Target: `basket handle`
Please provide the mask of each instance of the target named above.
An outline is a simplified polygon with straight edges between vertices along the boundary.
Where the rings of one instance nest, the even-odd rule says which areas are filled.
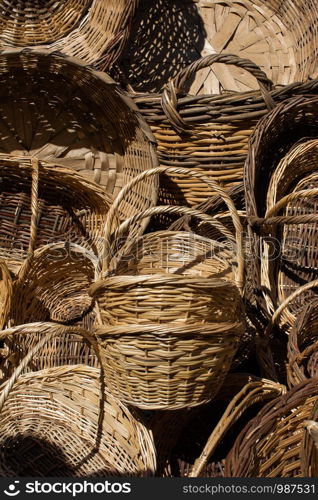
[[[222,417],[214,429],[207,442],[200,456],[195,461],[190,477],[199,477],[212,454],[223,437],[230,427],[238,420],[245,410],[254,404],[266,398],[267,399],[274,398],[284,393],[286,389],[283,385],[264,379],[257,379],[248,382],[236,395],[231,401]]]
[[[14,371],[8,380],[0,396],[0,411],[1,411],[15,383],[22,372],[32,359],[36,353],[40,351],[45,344],[54,337],[61,334],[72,332],[81,335],[87,339],[94,349],[100,361],[100,355],[97,342],[90,333],[82,329],[63,326],[62,325],[57,327],[56,323],[31,323],[29,324],[20,326],[4,330],[0,333],[0,341],[1,341],[13,335],[20,334],[26,334],[34,333],[34,328],[37,328],[37,333],[46,332],[48,327],[54,327],[54,330],[46,334],[28,353]]]
[[[233,54],[213,54],[201,58],[195,61],[187,67],[181,70],[176,77],[172,79],[166,84],[162,94],[162,107],[170,123],[180,132],[185,132],[191,125],[186,122],[180,115],[177,109],[178,104],[177,99],[178,95],[182,92],[186,82],[190,77],[194,76],[197,71],[210,66],[216,63],[220,63],[237,66],[247,71],[257,79],[262,95],[268,110],[275,108],[275,103],[269,92],[273,87],[273,83],[259,67],[253,62],[247,59],[243,59]]]
[[[39,173],[39,160],[35,158],[31,158],[32,172],[31,199],[31,214],[30,237],[29,244],[28,248],[27,257],[23,263],[18,273],[17,282],[25,281],[24,280],[31,266],[34,254],[35,246],[36,246],[38,218],[39,205],[38,200]]]
[[[311,223],[318,222],[318,214],[313,214],[289,216],[274,216],[278,211],[292,201],[297,199],[313,197],[318,195],[318,188],[311,188],[313,189],[308,189],[297,191],[290,193],[279,200],[274,206],[267,210],[264,218],[252,217],[249,218],[249,222],[253,225],[261,225],[292,224],[298,224]]]
[[[235,239],[236,243],[238,264],[237,273],[237,278],[240,288],[243,288],[244,276],[243,240],[243,229],[239,214],[229,194],[221,187],[217,181],[207,178],[199,172],[190,171],[186,168],[161,166],[156,168],[144,171],[126,184],[117,195],[107,215],[104,233],[104,252],[102,266],[102,272],[104,273],[108,271],[111,255],[110,257],[111,240],[112,230],[115,216],[118,211],[118,207],[125,197],[134,186],[146,178],[160,174],[180,174],[192,177],[200,180],[205,183],[217,193],[224,201],[227,206],[233,221],[235,229]],[[212,218],[208,220],[211,222]],[[171,213],[177,213],[175,211]]]

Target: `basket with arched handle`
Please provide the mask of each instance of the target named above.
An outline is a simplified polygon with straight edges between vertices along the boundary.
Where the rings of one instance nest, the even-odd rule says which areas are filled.
[[[58,335],[67,335],[72,328],[50,323],[24,325],[41,333],[42,337],[17,366],[9,379],[1,385],[0,393],[1,431],[1,446],[0,469],[5,476],[68,476],[75,477],[124,475],[129,476],[140,476],[153,475],[156,467],[156,454],[151,434],[143,423],[141,415],[134,412],[112,397],[103,385],[102,370],[81,364],[51,368],[29,373],[22,373],[35,355],[44,352],[46,343]],[[97,349],[96,342],[88,332],[78,329],[77,334],[84,337]],[[0,333],[0,339],[12,337],[21,327],[9,329]]]

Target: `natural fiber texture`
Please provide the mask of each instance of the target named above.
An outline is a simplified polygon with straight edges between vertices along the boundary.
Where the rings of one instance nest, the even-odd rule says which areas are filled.
[[[241,322],[226,322],[221,323],[199,324],[181,324],[176,322],[169,324],[148,324],[98,327],[95,332],[99,341],[105,374],[105,381],[112,394],[124,402],[146,409],[175,409],[195,406],[209,402],[218,392],[229,369],[243,331]]]
[[[100,370],[82,365],[70,367],[62,367],[21,375],[13,387],[1,411],[0,468],[1,476],[11,477],[24,476],[64,476],[77,477],[100,476],[138,476],[153,475],[156,464],[156,458],[152,436],[137,416],[122,404],[114,399],[101,385],[101,377]]]
[[[239,435],[226,461],[225,475],[232,477],[305,477],[304,462],[302,458],[302,441],[305,432],[304,423],[310,416],[318,395],[318,379],[309,379],[266,405],[253,420],[251,420]]]
[[[0,350],[1,360],[1,380],[6,380],[19,365],[23,358],[35,348],[40,339],[47,335],[51,334],[52,338],[47,341],[41,350],[33,354],[32,358],[27,366],[27,370],[34,371],[64,365],[84,364],[88,366],[98,366],[98,359],[94,345],[94,336],[81,328],[77,327],[60,325],[56,323],[42,322],[21,325],[7,329],[0,333],[0,341],[3,341],[3,349]]]
[[[44,50],[40,51],[29,49],[5,49],[0,51],[0,107],[2,119],[0,125],[1,153],[19,156],[30,156],[49,161],[63,167],[70,167],[105,188],[108,194],[116,194],[127,181],[144,170],[156,166],[153,136],[128,96],[104,73],[95,71],[89,66],[85,66],[82,61]],[[120,215],[124,219],[155,204],[156,198],[156,177],[139,184],[122,206]]]
[[[13,283],[11,275],[9,269],[4,261],[0,261],[0,329],[4,328],[8,320],[11,308],[13,296]]]
[[[253,287],[259,291],[259,301],[263,310],[271,313],[295,290],[301,285],[316,278],[315,247],[316,198],[318,190],[311,189],[317,186],[315,176],[309,174],[314,171],[317,146],[316,142],[300,144],[295,148],[296,143],[317,135],[316,109],[318,105],[317,97],[299,97],[287,101],[279,106],[260,122],[251,138],[249,155],[246,163],[245,176],[245,185],[247,212],[251,225],[250,235],[253,247],[257,250],[253,260],[252,273],[250,277]],[[292,325],[296,314],[305,303],[307,295],[302,295],[299,300],[293,302],[290,307],[284,311],[283,319]],[[262,264],[258,257],[262,255]]]
[[[138,4],[138,0],[109,0],[105,2],[101,0],[70,0],[66,2],[62,0],[33,0],[31,5],[27,0],[1,0],[0,7],[0,46],[22,47],[26,46],[47,47],[51,52],[60,51],[69,56],[81,57],[88,64],[102,65],[105,70],[119,57],[131,27],[132,18]]]
[[[145,118],[150,125],[158,143],[157,153],[161,165],[181,166],[202,172],[211,179],[217,179],[228,189],[241,183],[243,179],[243,169],[248,150],[248,141],[258,121],[274,106],[294,96],[318,93],[318,80],[312,81],[305,84],[293,84],[286,87],[278,87],[267,93],[265,87],[270,91],[271,83],[261,71],[249,61],[229,55],[214,55],[198,60],[180,73],[168,85],[163,94],[144,94],[130,93]],[[262,85],[262,91],[242,92],[229,92],[225,94],[194,96],[185,94],[185,81],[195,75],[199,68],[208,67],[218,61],[243,67],[258,77]],[[163,203],[196,206],[215,194],[212,189],[202,189],[199,184],[180,176],[173,176],[172,179],[161,176],[159,198]],[[292,139],[288,134],[286,138]]]
[[[317,354],[318,350],[318,300],[311,300],[303,309],[299,315],[290,331],[288,339],[288,357],[289,361],[287,369],[289,386],[292,387],[309,378],[318,376],[318,358]]]
[[[250,420],[251,411],[254,416],[259,408],[265,405],[268,400],[275,398],[285,391],[285,387],[279,384],[244,373],[230,373],[227,377],[214,401],[208,405],[190,410],[184,410],[165,412],[156,412],[152,418],[151,425],[154,435],[158,457],[158,474],[166,476],[182,475],[182,477],[191,476],[212,477],[224,475],[224,460],[239,430]]]
[[[302,444],[301,453],[301,458],[303,465],[303,471],[305,477],[318,477],[318,400],[316,400],[311,413],[309,420],[305,421],[304,424],[307,432],[304,433]]]
[[[316,60],[318,49],[317,39],[318,23],[318,11],[316,3],[308,0],[218,0],[141,0],[136,19],[129,41],[119,61],[121,80],[125,79],[135,89],[142,92],[158,92],[169,79],[176,76],[178,72],[199,57],[217,53],[232,53],[255,62],[275,83],[286,84],[317,77]],[[191,94],[215,94],[224,89],[243,91],[255,88],[253,80],[238,68],[227,69],[221,66],[201,71],[189,84]]]
[[[24,157],[18,158],[0,154],[0,172],[1,180],[0,205],[0,227],[1,231],[0,242],[0,255],[6,262],[10,269],[16,273],[20,272],[19,278],[23,280],[35,249],[45,244],[60,241],[67,243],[76,242],[97,253],[103,232],[103,227],[111,202],[110,197],[103,189],[71,169],[66,167],[60,167],[50,163],[40,162]]]

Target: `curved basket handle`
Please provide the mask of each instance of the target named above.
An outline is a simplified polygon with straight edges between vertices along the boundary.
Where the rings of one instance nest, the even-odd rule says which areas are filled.
[[[102,273],[108,272],[110,261],[111,238],[114,218],[117,213],[119,206],[131,188],[147,177],[154,176],[160,174],[183,174],[200,180],[205,183],[217,193],[224,201],[227,206],[233,221],[236,233],[235,235],[237,254],[238,265],[237,272],[237,281],[241,289],[243,288],[244,276],[243,240],[243,229],[239,215],[233,201],[227,192],[220,186],[218,182],[210,179],[198,172],[192,172],[185,168],[173,167],[165,167],[161,166],[150,170],[146,170],[134,178],[125,185],[118,194],[113,203],[107,215],[104,234],[104,252],[102,266]]]
[[[249,382],[243,387],[231,401],[222,417],[214,429],[207,442],[200,456],[195,461],[190,477],[199,477],[212,454],[223,437],[230,427],[238,420],[245,410],[255,403],[267,399],[275,398],[285,392],[286,390],[285,386],[265,379],[259,379]]]
[[[17,282],[20,282],[24,280],[31,266],[34,254],[36,243],[37,234],[38,216],[39,207],[38,198],[39,174],[39,160],[31,157],[32,171],[31,200],[31,215],[30,236],[29,245],[26,259],[23,263],[18,273]]]
[[[185,132],[191,126],[182,118],[177,110],[177,98],[178,94],[182,93],[185,83],[190,77],[194,76],[197,71],[210,66],[216,63],[220,63],[237,66],[251,73],[257,80],[266,105],[269,111],[275,107],[275,103],[269,92],[273,88],[273,83],[259,67],[253,62],[247,59],[243,59],[238,56],[231,54],[213,54],[201,58],[195,61],[186,68],[180,71],[178,75],[167,83],[162,94],[162,107],[170,123],[180,132]]]
[[[312,189],[308,189],[297,191],[290,193],[279,200],[274,206],[267,210],[264,218],[252,217],[249,218],[249,222],[253,225],[265,225],[288,224],[298,224],[311,223],[318,222],[318,215],[316,214],[286,216],[274,216],[278,211],[292,201],[297,199],[313,197],[318,195],[318,188],[314,188]]]
[[[6,383],[6,384],[0,395],[0,411],[1,411],[13,387],[19,376],[32,359],[36,353],[40,351],[45,344],[54,337],[64,333],[74,333],[82,336],[88,340],[94,349],[99,360],[100,360],[100,355],[97,342],[91,334],[83,329],[64,326],[60,326],[55,323],[32,323],[20,326],[4,330],[0,334],[0,341],[1,341],[13,335],[20,334],[26,334],[34,333],[34,329],[37,328],[37,333],[46,332],[48,327],[54,327],[54,330],[45,335],[28,353],[21,362],[15,369],[13,373]]]

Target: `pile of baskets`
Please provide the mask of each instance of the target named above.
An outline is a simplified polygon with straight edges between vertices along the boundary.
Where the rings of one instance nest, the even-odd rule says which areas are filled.
[[[119,1],[85,0],[34,2],[0,0],[0,476],[166,476],[295,477],[318,476],[318,124],[318,81],[316,71],[318,52],[318,8],[307,1],[220,0],[139,0]],[[175,51],[165,51],[175,38]]]

